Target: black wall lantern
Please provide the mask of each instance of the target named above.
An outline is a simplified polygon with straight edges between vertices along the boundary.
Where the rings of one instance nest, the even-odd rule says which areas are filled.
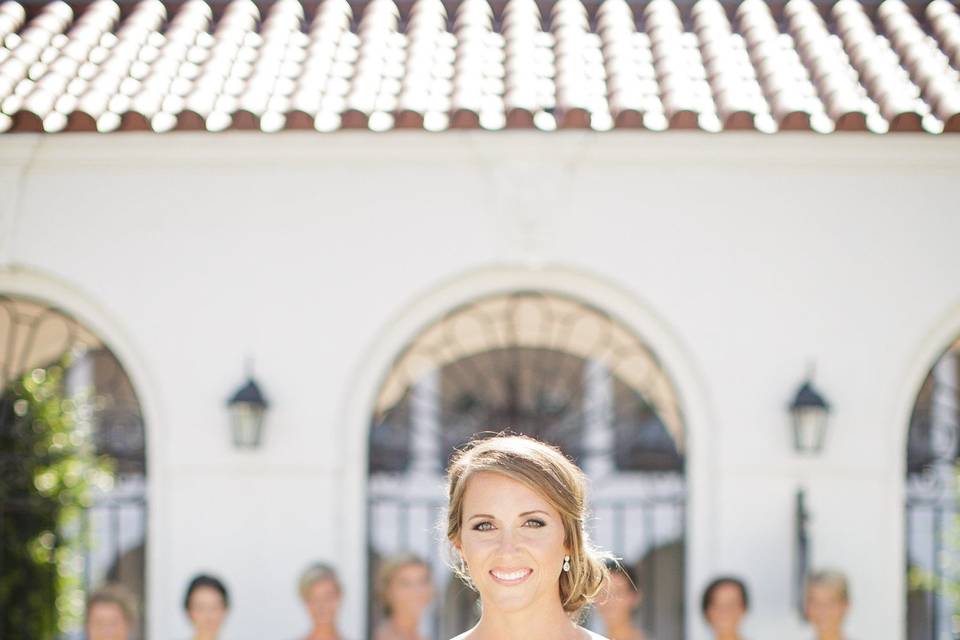
[[[237,390],[227,403],[230,419],[234,446],[238,448],[254,449],[260,446],[264,421],[268,404],[255,380],[250,376],[245,384]]]
[[[817,454],[822,450],[826,432],[830,406],[809,379],[800,386],[790,407],[792,421],[795,449],[798,453],[809,454]]]

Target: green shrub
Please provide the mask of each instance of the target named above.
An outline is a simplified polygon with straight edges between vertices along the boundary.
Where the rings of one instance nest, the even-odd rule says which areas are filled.
[[[84,559],[88,542],[83,523],[83,512],[89,507],[97,489],[108,490],[114,477],[110,459],[97,455],[92,442],[92,400],[87,391],[70,397],[64,397],[64,379],[68,361],[29,372],[6,389],[0,397],[0,509],[0,639],[50,640],[82,626],[84,603]]]

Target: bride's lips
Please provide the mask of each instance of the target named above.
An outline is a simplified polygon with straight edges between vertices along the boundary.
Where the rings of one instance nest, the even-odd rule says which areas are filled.
[[[505,585],[517,585],[526,581],[533,572],[531,568],[509,569],[504,569],[499,568],[488,571],[495,582]]]

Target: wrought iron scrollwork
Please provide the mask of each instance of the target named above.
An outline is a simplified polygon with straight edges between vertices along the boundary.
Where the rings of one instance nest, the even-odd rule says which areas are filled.
[[[911,577],[920,576],[920,584],[928,582],[938,586],[932,590],[912,589],[907,594],[908,635],[913,640],[939,640],[957,637],[953,616],[955,604],[939,585],[960,578],[954,565],[945,559],[956,556],[957,549],[952,546],[960,523],[960,391],[960,341],[956,341],[938,360],[921,386],[912,414],[908,436],[907,465],[907,502],[906,506],[907,562]]]
[[[431,429],[442,444],[443,464],[454,449],[479,432],[507,428],[555,443],[579,461],[590,455],[612,455],[619,469],[672,471],[682,468],[684,444],[682,411],[668,376],[650,349],[609,315],[578,301],[541,293],[524,292],[480,300],[453,311],[425,330],[398,358],[382,387],[371,429],[371,471],[401,471],[410,455],[413,411],[425,401],[417,397],[417,388],[430,374],[439,377],[439,390],[427,398]],[[615,436],[599,447],[582,440],[583,426],[601,411]],[[610,377],[610,398],[590,393],[599,377]]]

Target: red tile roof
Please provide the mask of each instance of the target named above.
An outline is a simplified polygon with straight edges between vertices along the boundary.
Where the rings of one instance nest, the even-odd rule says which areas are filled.
[[[764,0],[745,0],[734,8],[715,0],[679,5],[670,0],[538,3],[534,0],[415,0],[412,4],[375,0],[353,5],[346,0],[323,0],[318,4],[279,0],[262,8],[250,0],[234,0],[220,5],[194,0],[175,5],[155,0],[120,6],[113,0],[73,6],[59,0],[38,7],[9,0],[0,5],[0,131],[224,130],[343,129],[558,128],[614,128],[730,130],[895,131],[960,132],[960,11],[948,0],[906,4],[903,0],[884,0],[879,6],[844,0],[825,6],[802,0],[775,6]]]

